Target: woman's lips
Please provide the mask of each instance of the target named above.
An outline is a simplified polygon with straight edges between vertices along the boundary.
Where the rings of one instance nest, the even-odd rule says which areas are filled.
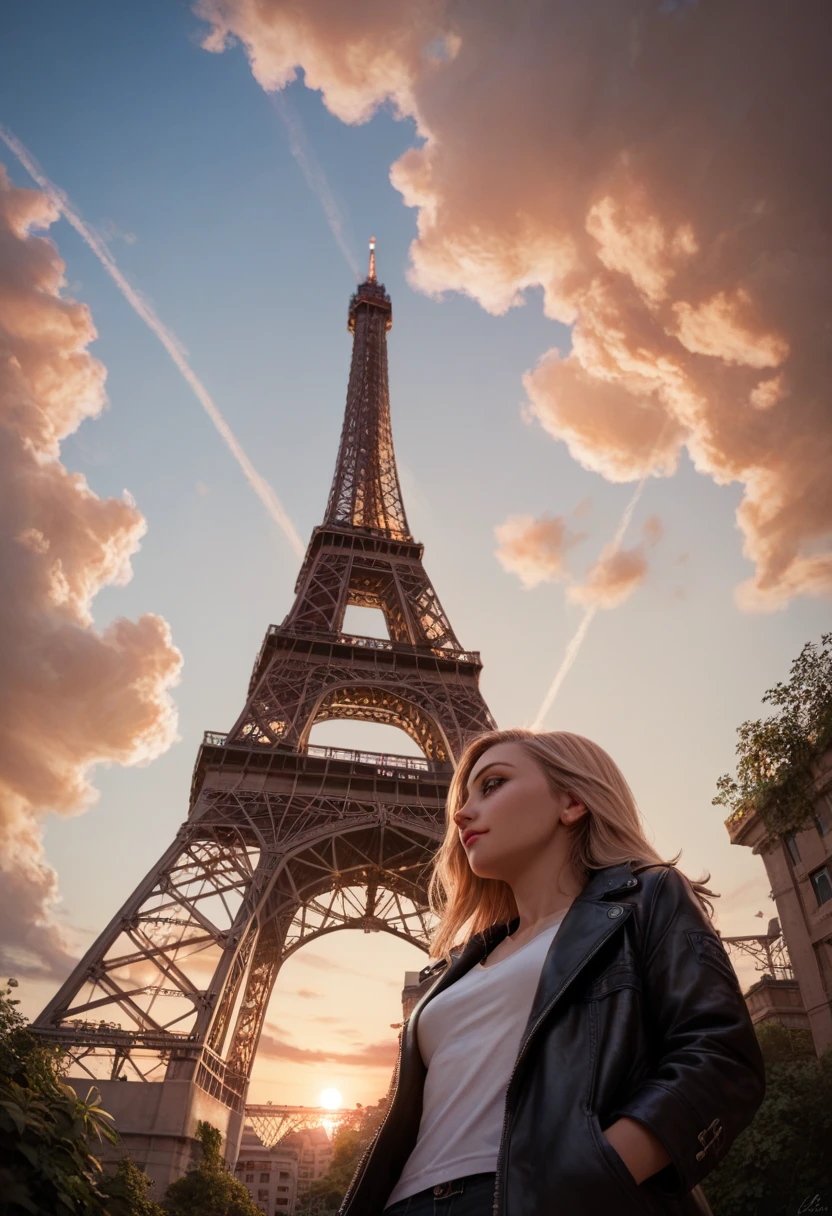
[[[472,833],[466,837],[464,843],[464,847],[467,848],[480,836],[486,834],[486,830],[478,832]]]

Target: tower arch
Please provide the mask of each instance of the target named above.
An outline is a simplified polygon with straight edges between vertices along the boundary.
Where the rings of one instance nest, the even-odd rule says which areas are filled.
[[[312,727],[321,722],[332,720],[351,720],[393,726],[407,734],[420,748],[426,759],[445,762],[451,758],[451,748],[439,723],[430,711],[430,698],[423,691],[406,688],[401,693],[394,688],[360,682],[336,686],[322,693],[308,717],[306,727],[300,742],[301,747],[307,748]]]

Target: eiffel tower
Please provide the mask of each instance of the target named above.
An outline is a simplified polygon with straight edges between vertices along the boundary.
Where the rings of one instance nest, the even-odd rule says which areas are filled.
[[[353,347],[345,413],[333,482],[323,523],[312,532],[296,585],[294,604],[281,625],[270,625],[255,663],[243,711],[227,735],[206,731],[193,774],[188,817],[165,853],[121,908],[34,1024],[35,1032],[63,1047],[73,1083],[94,1082],[123,1134],[124,1148],[156,1179],[158,1192],[186,1169],[194,1153],[196,1122],[204,1118],[223,1131],[227,1160],[236,1158],[250,1076],[270,996],[282,962],[309,942],[338,930],[384,931],[427,950],[429,926],[427,891],[430,863],[444,827],[444,807],[453,767],[467,738],[495,725],[479,690],[480,654],[462,649],[422,565],[423,546],[410,535],[395,461],[390,420],[386,335],[392,324],[391,299],[375,275],[375,242],[371,240],[369,274],[350,300],[348,318]],[[419,758],[309,745],[311,727],[328,719],[349,719],[397,726],[419,745]],[[374,638],[342,632],[347,605],[369,606],[383,612],[389,638]]]

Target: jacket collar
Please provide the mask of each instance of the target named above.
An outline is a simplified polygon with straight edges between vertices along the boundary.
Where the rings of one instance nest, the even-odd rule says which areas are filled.
[[[633,913],[629,904],[614,905],[614,897],[635,892],[639,888],[638,871],[630,861],[595,870],[581,893],[571,904],[545,959],[528,1023],[532,1025],[551,1002],[559,1000],[589,960]],[[415,1037],[415,1023],[425,1003],[443,991],[489,954],[519,923],[519,916],[507,924],[495,924],[472,936],[446,969],[440,978],[417,1004],[409,1018],[406,1033]],[[622,910],[612,915],[614,906]]]

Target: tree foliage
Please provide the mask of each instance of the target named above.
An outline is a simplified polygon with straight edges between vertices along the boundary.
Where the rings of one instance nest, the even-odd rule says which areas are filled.
[[[39,1043],[30,1033],[11,993],[17,985],[12,979],[0,992],[0,1197],[0,1212],[17,1215],[50,1213],[56,1216],[104,1216],[108,1211],[101,1186],[103,1171],[91,1148],[100,1141],[116,1143],[118,1138],[109,1116],[99,1107],[100,1095],[92,1086],[83,1100],[61,1079],[58,1052]]]
[[[162,1208],[149,1196],[148,1192],[153,1184],[148,1176],[132,1159],[128,1154],[119,1160],[114,1174],[106,1175],[100,1186],[107,1199],[107,1210],[110,1216],[165,1216]]]
[[[756,1034],[766,1066],[790,1060],[816,1058],[812,1030],[787,1027],[776,1021],[766,1021],[756,1026]]]
[[[792,1216],[796,1212],[826,1211],[832,1199],[832,1048],[819,1057],[801,1057],[799,1041],[790,1059],[783,1037],[776,1034],[766,1037],[760,1032],[760,1040],[767,1058],[767,1094],[752,1123],[738,1136],[720,1165],[701,1184],[716,1216]]]
[[[262,1216],[261,1210],[255,1204],[245,1186],[226,1169],[221,1154],[222,1134],[207,1122],[200,1121],[197,1126],[197,1135],[202,1147],[202,1158],[198,1165],[168,1186],[163,1202],[164,1211],[172,1216]]]
[[[818,785],[818,759],[832,744],[832,632],[822,635],[820,647],[808,642],[792,665],[789,679],[766,691],[762,701],[775,707],[776,712],[764,719],[744,722],[738,729],[736,777],[724,774],[717,783],[718,793],[712,803],[725,806],[738,813],[751,808],[757,811],[773,839],[804,825],[811,813],[821,790]]]
[[[386,1113],[387,1099],[381,1099],[376,1105],[364,1108],[356,1127],[340,1127],[334,1132],[332,1140],[333,1154],[327,1174],[312,1183],[302,1203],[298,1205],[296,1216],[329,1216],[339,1208],[361,1158],[374,1137]]]

